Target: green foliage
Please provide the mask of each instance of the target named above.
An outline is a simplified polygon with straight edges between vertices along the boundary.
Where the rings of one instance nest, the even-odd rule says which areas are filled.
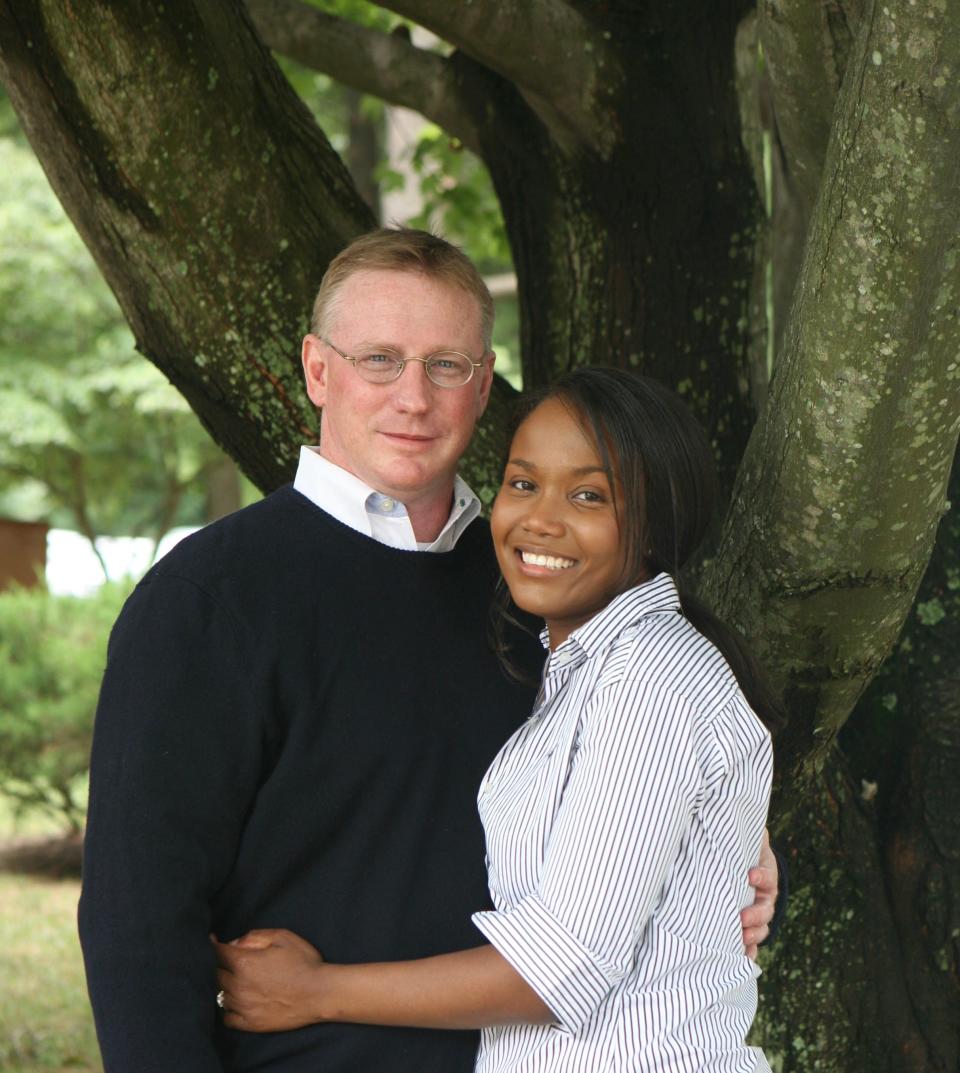
[[[374,29],[389,32],[399,25],[409,23],[388,11],[383,7],[368,0],[306,0],[310,5],[329,14],[348,19]]]
[[[418,180],[424,209],[416,216],[403,222],[416,227],[437,228],[452,241],[462,246],[483,272],[508,271],[512,261],[501,210],[485,165],[478,157],[437,126],[426,121],[411,152],[410,163]],[[349,160],[350,103],[346,89],[328,77],[277,55],[276,59],[300,96],[304,99],[335,149]],[[312,5],[325,12],[387,33],[410,24],[368,0],[312,0]],[[406,178],[383,157],[373,173],[382,194],[403,188]],[[384,105],[376,97],[362,96],[359,109],[368,120],[380,126],[384,116]],[[437,50],[450,51],[445,42],[437,42]]]
[[[942,621],[946,616],[946,611],[940,599],[935,597],[929,600],[918,602],[916,606],[916,613],[919,620],[923,625],[929,626],[933,626]]]
[[[511,255],[499,203],[486,168],[478,158],[434,124],[427,124],[421,132],[412,156],[412,164],[419,178],[424,204],[423,212],[410,221],[412,226],[423,227],[439,224],[447,237],[463,246],[482,272],[502,271],[511,265]]]
[[[0,791],[14,800],[20,810],[40,809],[56,817],[67,829],[79,830],[85,810],[75,788],[87,770],[95,706],[104,666],[107,637],[127,590],[123,586],[106,585],[90,598],[54,596],[42,589],[16,590],[0,593]]]
[[[0,138],[0,302],[4,311],[0,327],[0,506],[8,513],[25,513],[77,529],[90,539],[103,533],[149,535],[157,541],[170,526],[202,521],[204,505],[203,473],[222,457],[178,393],[157,370],[134,351],[133,340],[116,303],[89,254],[48,185],[32,153],[10,138]]]

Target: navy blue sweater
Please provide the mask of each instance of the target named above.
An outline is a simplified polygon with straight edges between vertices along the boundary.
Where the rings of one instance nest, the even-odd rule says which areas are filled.
[[[332,1024],[265,1036],[226,1031],[220,1025],[209,931],[229,939],[254,927],[287,927],[303,935],[334,962],[409,959],[481,944],[469,914],[488,905],[482,832],[475,808],[476,788],[489,761],[529,710],[533,692],[506,679],[487,642],[494,565],[486,523],[474,522],[449,554],[422,554],[391,549],[348,529],[287,488],[181,542],[137,587],[113,629],[95,731],[79,926],[106,1073],[211,1073],[263,1070],[280,1073],[453,1073],[472,1069],[475,1034]],[[543,655],[534,641],[521,656],[532,666]]]

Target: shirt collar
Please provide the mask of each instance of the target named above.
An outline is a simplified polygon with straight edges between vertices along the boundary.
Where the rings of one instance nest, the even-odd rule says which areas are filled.
[[[294,488],[321,509],[352,529],[388,545],[408,550],[451,551],[467,527],[481,512],[481,505],[477,496],[459,476],[455,477],[451,513],[437,538],[430,543],[417,544],[404,505],[370,487],[358,477],[320,455],[317,448],[305,445],[301,447]]]
[[[619,594],[608,605],[571,633],[551,655],[551,662],[569,666],[571,662],[594,655],[611,644],[628,628],[647,616],[658,613],[682,611],[676,584],[668,573],[660,573],[652,578]],[[541,633],[541,641],[545,648],[549,648],[549,635],[546,627]]]

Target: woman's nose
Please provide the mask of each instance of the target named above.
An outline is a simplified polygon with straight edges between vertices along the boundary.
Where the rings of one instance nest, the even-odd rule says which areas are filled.
[[[522,524],[524,529],[531,533],[547,535],[562,535],[564,528],[563,522],[556,511],[552,509],[548,501],[542,500],[533,506],[524,518]]]

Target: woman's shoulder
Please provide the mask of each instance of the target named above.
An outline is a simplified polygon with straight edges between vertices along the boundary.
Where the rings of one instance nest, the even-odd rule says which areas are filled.
[[[598,686],[612,686],[620,682],[643,682],[652,689],[665,690],[685,701],[692,711],[706,718],[722,708],[740,692],[737,681],[723,656],[712,642],[705,637],[679,612],[667,611],[646,616],[623,631],[611,647],[598,676]]]

